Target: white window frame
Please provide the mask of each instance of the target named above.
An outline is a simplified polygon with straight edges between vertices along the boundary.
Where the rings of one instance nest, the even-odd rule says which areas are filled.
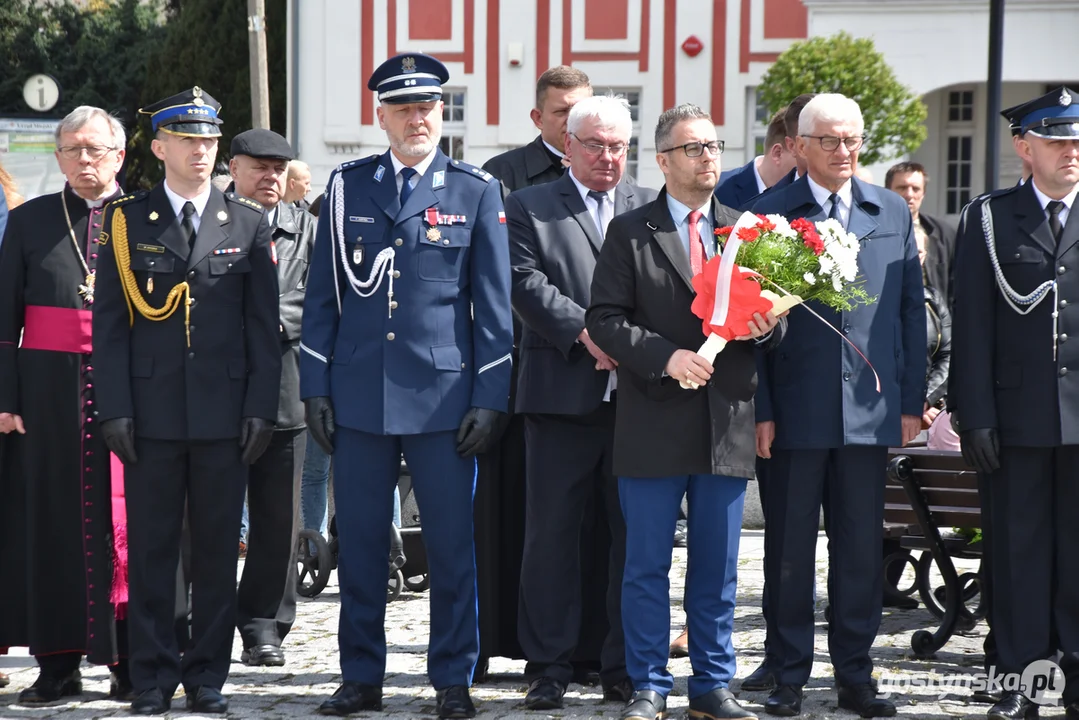
[[[759,87],[747,87],[746,114],[745,162],[751,161],[759,155],[764,154],[764,146],[766,141],[768,128],[772,113],[768,112],[767,108],[761,103]]]
[[[444,153],[451,159],[464,160],[467,155],[467,121],[468,113],[467,92],[465,88],[448,88],[443,88],[443,115],[442,136],[440,143]],[[453,110],[460,109],[461,120],[452,120]],[[460,103],[456,102],[459,97]],[[455,150],[459,151],[456,155]]]
[[[597,92],[597,94],[604,94],[608,93],[625,97],[630,104],[632,122],[631,139],[627,150],[626,175],[636,180],[638,179],[639,165],[639,139],[641,130],[640,115],[642,87],[610,87]],[[632,101],[635,96],[636,102]]]
[[[975,154],[975,143],[978,93],[976,87],[970,86],[952,87],[945,91],[944,113],[945,127],[942,152],[943,180],[940,184],[943,194],[941,206],[947,215],[958,215],[965,204],[974,197],[974,182],[976,165]],[[969,144],[969,156],[965,159],[951,157],[951,147],[954,141],[960,155],[962,143],[965,139]],[[962,109],[970,107],[969,119],[952,119],[952,107]],[[963,93],[970,93],[970,103],[961,102],[953,106],[953,97],[958,94],[961,101]],[[970,170],[966,185],[962,183],[962,174],[964,165]],[[955,176],[953,183],[952,171],[955,167]]]

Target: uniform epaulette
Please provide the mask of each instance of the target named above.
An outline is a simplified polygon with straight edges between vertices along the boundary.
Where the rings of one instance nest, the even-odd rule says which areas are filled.
[[[260,212],[264,212],[264,207],[260,204],[248,198],[238,195],[234,192],[225,193],[225,197],[230,200],[239,204],[245,205]]]
[[[140,190],[120,197],[112,201],[107,205],[112,206],[118,206],[143,199],[148,196],[148,191]]]
[[[450,168],[454,169],[478,178],[488,183],[495,181],[494,176],[479,167],[457,160],[452,160],[449,165]]]
[[[336,169],[339,172],[356,168],[361,167],[381,157],[379,154],[374,154],[364,158],[355,159],[338,165]]]

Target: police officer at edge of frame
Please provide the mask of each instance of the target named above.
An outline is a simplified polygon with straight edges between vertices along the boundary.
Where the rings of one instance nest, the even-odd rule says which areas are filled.
[[[129,647],[131,682],[137,695],[130,708],[136,715],[168,712],[177,684],[185,685],[187,709],[200,713],[226,713],[229,704],[220,691],[228,676],[236,616],[236,553],[220,551],[232,547],[238,535],[249,466],[265,451],[273,431],[282,366],[278,332],[278,283],[269,227],[263,208],[254,201],[218,191],[210,183],[220,132],[219,103],[197,87],[147,107],[155,135],[151,149],[165,167],[165,180],[151,190],[122,197],[108,206],[102,235],[93,324],[98,410],[106,443],[125,465],[129,552]],[[193,611],[189,644],[178,648],[174,617],[176,578],[185,505],[191,529]]]
[[[335,510],[341,550],[341,616],[339,638],[343,684],[319,709],[322,714],[339,715],[381,709],[386,657],[384,625],[392,497],[402,454],[409,466],[422,518],[431,582],[428,675],[435,689],[439,718],[468,718],[476,714],[468,691],[479,651],[473,520],[476,456],[499,437],[508,407],[512,338],[508,240],[499,183],[485,171],[448,158],[439,148],[443,105],[440,94],[449,72],[439,60],[416,52],[390,58],[373,73],[367,87],[379,94],[378,120],[391,142],[388,152],[343,164],[331,176],[319,220],[302,324],[301,345],[301,391],[312,436],[335,457]]]

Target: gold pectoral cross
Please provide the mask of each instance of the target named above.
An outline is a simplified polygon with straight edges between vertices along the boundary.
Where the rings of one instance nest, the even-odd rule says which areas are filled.
[[[85,276],[84,284],[79,286],[79,294],[83,296],[89,303],[93,303],[95,280],[95,275],[91,273]]]

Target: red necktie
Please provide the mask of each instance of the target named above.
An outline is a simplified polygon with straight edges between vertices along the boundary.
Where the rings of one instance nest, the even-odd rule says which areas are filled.
[[[704,258],[704,253],[702,244],[699,233],[698,222],[702,217],[702,213],[698,210],[692,210],[689,215],[689,238],[691,271],[695,276],[703,271]]]

